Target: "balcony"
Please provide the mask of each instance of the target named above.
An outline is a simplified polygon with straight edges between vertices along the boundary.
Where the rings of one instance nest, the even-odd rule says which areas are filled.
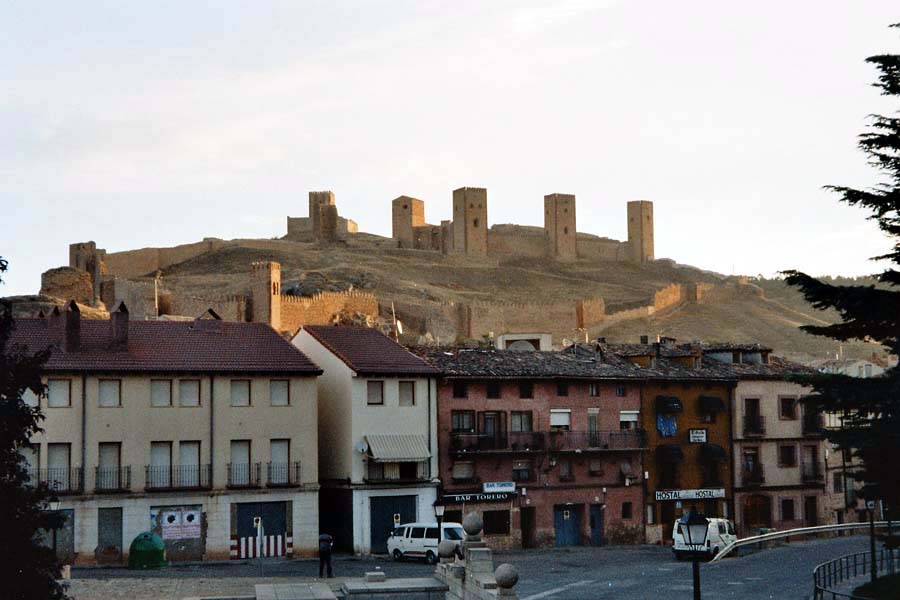
[[[232,489],[239,488],[254,488],[259,487],[260,479],[261,463],[227,463],[227,487]]]
[[[820,414],[804,414],[802,420],[802,432],[804,436],[819,436],[824,434],[824,416]]]
[[[123,467],[95,467],[94,489],[96,493],[118,493],[131,491],[131,466]]]
[[[759,415],[745,415],[743,418],[743,436],[764,436],[766,432],[764,416]]]
[[[744,465],[741,471],[741,478],[742,484],[746,487],[763,485],[765,482],[764,470],[762,465],[757,464],[752,466]]]
[[[664,470],[659,470],[657,487],[661,489],[677,489],[681,487],[680,477],[678,471],[673,469],[668,469]]]
[[[212,470],[209,464],[201,465],[187,465],[167,466],[149,465],[145,467],[145,491],[164,491],[210,489],[212,478]]]
[[[821,464],[817,462],[803,462],[801,466],[801,475],[803,483],[818,484],[824,484],[824,473]]]
[[[83,490],[82,468],[78,467],[62,467],[60,468],[49,468],[33,470],[30,475],[32,481],[37,481],[46,484],[50,490],[59,495],[70,494],[81,494]]]
[[[426,460],[411,462],[382,462],[370,459],[368,463],[365,481],[369,483],[417,483],[430,480],[430,461]]]
[[[646,437],[643,429],[629,430],[601,431],[565,431],[561,430],[545,432],[516,432],[492,434],[458,433],[451,433],[450,443],[451,453],[455,455],[471,453],[516,453],[527,452],[588,450],[605,451],[639,450],[646,448]]]
[[[552,431],[548,433],[548,437],[550,449],[554,451],[573,451],[577,450],[598,451],[614,451],[637,450],[646,448],[644,431],[639,429],[631,430],[599,431]]]
[[[267,487],[288,487],[300,485],[301,481],[300,474],[300,461],[285,463],[267,463]]]

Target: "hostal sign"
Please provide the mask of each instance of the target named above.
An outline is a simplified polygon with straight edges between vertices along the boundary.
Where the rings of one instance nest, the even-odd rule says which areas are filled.
[[[725,491],[722,487],[715,489],[678,490],[664,491],[656,491],[655,496],[656,501],[700,500],[725,498]]]

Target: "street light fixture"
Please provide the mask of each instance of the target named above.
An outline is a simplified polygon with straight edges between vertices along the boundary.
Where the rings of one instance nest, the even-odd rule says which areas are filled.
[[[60,506],[60,500],[56,494],[53,494],[48,500],[48,506],[54,517],[52,531],[52,545],[54,556],[55,558],[57,555],[57,530],[56,519]]]
[[[708,533],[709,519],[697,512],[696,506],[692,506],[689,512],[683,515],[678,522],[678,527],[688,546],[692,562],[693,578],[694,600],[701,600],[701,594],[699,568],[699,560],[706,555],[706,540]]]
[[[444,515],[445,510],[445,506],[439,497],[433,504],[434,513],[436,518],[438,529],[438,545],[442,540],[442,523]]]

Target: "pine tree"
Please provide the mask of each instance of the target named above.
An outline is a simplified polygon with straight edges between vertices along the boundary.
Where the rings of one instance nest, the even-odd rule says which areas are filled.
[[[785,271],[786,283],[798,288],[814,307],[822,310],[836,309],[841,322],[826,326],[803,326],[807,332],[843,341],[854,339],[880,343],[896,355],[900,353],[900,289],[900,272],[896,267],[900,266],[900,117],[873,115],[868,130],[859,136],[858,146],[868,157],[870,163],[884,178],[875,188],[862,190],[843,186],[826,186],[830,190],[838,194],[842,202],[867,210],[880,229],[894,240],[892,252],[874,258],[890,260],[895,265],[878,275],[881,286],[867,285],[842,286],[824,282],[797,271]],[[863,379],[843,375],[825,374],[802,378],[802,383],[812,386],[814,393],[804,401],[811,409],[845,416],[842,429],[828,432],[828,439],[844,449],[850,449],[862,461],[862,470],[856,476],[874,488],[888,507],[900,507],[900,471],[894,461],[900,454],[900,368],[889,369],[882,377]],[[880,72],[875,86],[886,96],[900,100],[900,54],[882,54],[865,59]],[[900,23],[890,26],[900,28]]]
[[[43,418],[39,408],[28,406],[21,398],[26,389],[40,396],[45,392],[41,379],[41,370],[48,357],[48,352],[31,353],[8,343],[14,324],[10,303],[3,301],[0,305],[0,522],[3,526],[0,542],[0,591],[3,598],[13,600],[61,600],[67,597],[59,581],[60,567],[54,552],[39,541],[39,531],[62,526],[62,518],[46,511],[49,494],[48,486],[31,483],[20,449],[29,443],[30,438],[40,431],[39,423]],[[5,271],[8,263],[0,257],[0,273]]]

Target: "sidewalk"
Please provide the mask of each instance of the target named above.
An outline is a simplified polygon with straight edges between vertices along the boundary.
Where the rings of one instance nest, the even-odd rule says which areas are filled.
[[[357,578],[335,578],[328,580],[306,577],[277,577],[256,579],[251,577],[153,578],[136,576],[132,578],[98,579],[74,579],[70,581],[69,593],[76,600],[181,600],[200,597],[255,598],[254,585],[261,583],[276,584],[303,583],[326,581],[332,589],[338,589],[345,580],[352,580]]]

